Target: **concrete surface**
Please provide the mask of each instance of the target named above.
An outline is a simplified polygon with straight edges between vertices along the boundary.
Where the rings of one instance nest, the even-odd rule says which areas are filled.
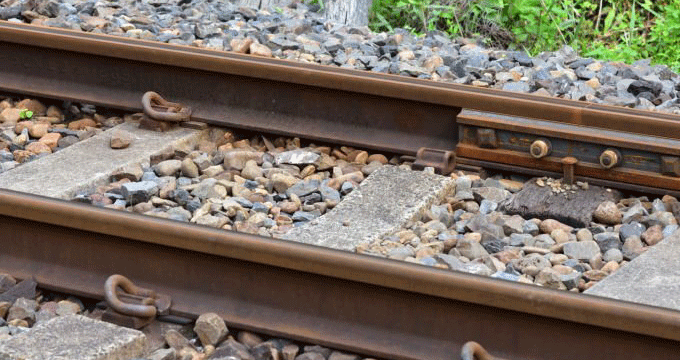
[[[634,302],[643,304],[680,310],[680,260],[680,229],[657,244],[585,292],[586,294]]]
[[[283,239],[292,240],[315,245],[350,251],[354,251],[355,247],[359,244],[372,241],[401,227],[407,222],[415,218],[436,201],[453,192],[455,183],[451,178],[417,171],[404,170],[394,166],[382,166],[360,184],[359,188],[351,192],[332,210],[320,217],[290,231],[282,236]]]
[[[146,344],[146,336],[141,332],[92,319],[79,315],[57,317],[43,324],[38,325],[26,332],[17,335],[7,340],[0,342],[0,360],[124,360],[143,356]]]
[[[55,153],[21,165],[13,169],[0,174],[0,188],[63,199],[70,199],[78,193],[89,190],[106,183],[113,172],[126,166],[138,163],[149,165],[149,157],[167,148],[185,143],[198,143],[201,131],[180,128],[163,133],[139,129],[136,123],[129,122],[121,124],[100,134],[77,143]],[[118,129],[129,132],[133,135],[134,139],[131,145],[124,149],[110,149],[110,140],[112,132]]]

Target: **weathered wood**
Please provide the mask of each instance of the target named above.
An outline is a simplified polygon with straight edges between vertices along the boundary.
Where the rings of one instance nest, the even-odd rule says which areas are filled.
[[[368,14],[372,4],[372,0],[323,0],[325,16],[330,21],[352,26],[366,26],[368,23]],[[235,5],[249,7],[255,9],[265,9],[271,7],[283,7],[287,6],[295,0],[236,0]]]
[[[550,186],[537,186],[535,179],[525,184],[521,191],[517,193],[502,206],[509,215],[517,214],[526,219],[536,218],[543,219],[551,218],[574,227],[588,227],[592,220],[592,215],[598,205],[605,201],[619,202],[621,194],[615,190],[609,191],[603,188],[591,185],[587,190],[577,189],[573,194],[570,190],[563,193],[555,193]]]
[[[364,26],[368,25],[368,14],[372,4],[372,0],[325,0],[325,15],[328,20],[335,22],[353,26]]]

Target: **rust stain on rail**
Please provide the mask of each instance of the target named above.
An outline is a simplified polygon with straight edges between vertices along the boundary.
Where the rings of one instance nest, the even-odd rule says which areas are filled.
[[[195,316],[208,311],[216,312],[231,325],[279,336],[284,336],[383,358],[441,360],[453,358],[470,339],[481,343],[495,356],[509,359],[642,358],[651,352],[656,359],[675,359],[680,341],[680,315],[673,311],[552,290],[344,252],[99,208],[0,190],[0,227],[4,230],[0,242],[0,270],[20,277],[35,276],[43,287],[102,298],[104,281],[110,274],[121,273],[140,286],[171,296],[175,314]]]

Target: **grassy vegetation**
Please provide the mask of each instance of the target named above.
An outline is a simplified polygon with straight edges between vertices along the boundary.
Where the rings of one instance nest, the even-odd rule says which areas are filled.
[[[676,71],[680,70],[680,0],[450,0],[374,0],[369,26],[375,31],[389,31],[396,27],[405,28],[418,33],[439,30],[456,37],[460,36],[484,39],[488,46],[521,49],[532,55],[544,50],[555,50],[566,44],[578,50],[582,56],[629,62],[649,58],[654,63],[667,64]]]

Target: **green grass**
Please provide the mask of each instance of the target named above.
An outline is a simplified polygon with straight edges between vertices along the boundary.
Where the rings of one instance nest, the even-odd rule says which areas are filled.
[[[636,60],[649,58],[654,63],[666,64],[676,71],[680,70],[680,0],[484,0],[374,0],[369,25],[375,31],[391,31],[396,27],[408,29],[419,34],[434,30],[442,31],[453,37],[481,38],[489,46],[523,50],[533,56],[542,51],[556,50],[565,45],[570,45],[583,56],[631,63]]]

